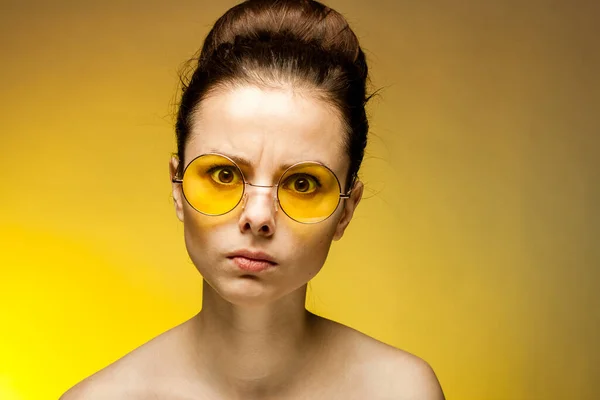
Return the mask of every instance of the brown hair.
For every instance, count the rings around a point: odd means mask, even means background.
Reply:
[[[342,15],[317,1],[309,0],[248,0],[228,10],[218,19],[206,38],[191,78],[184,84],[176,122],[177,149],[179,161],[178,176],[182,174],[183,170],[185,145],[188,139],[194,112],[202,100],[218,89],[243,83],[266,87],[280,87],[286,84],[305,89],[332,105],[339,113],[347,133],[344,142],[350,161],[345,191],[349,189],[361,165],[367,140],[368,123],[365,106],[370,97],[365,96],[368,70],[364,54],[355,35]]]

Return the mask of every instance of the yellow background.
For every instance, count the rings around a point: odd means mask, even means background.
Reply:
[[[599,334],[600,325],[598,228],[600,123],[598,2],[510,1],[435,1],[431,2],[338,0],[327,3],[346,15],[366,50],[375,88],[384,88],[371,104],[372,134],[362,175],[369,189],[344,239],[334,245],[323,271],[312,281],[307,302],[309,309],[425,358],[436,371],[448,399],[600,399]],[[201,306],[201,279],[187,258],[180,225],[172,208],[167,162],[175,148],[172,115],[178,69],[200,46],[212,23],[235,1],[4,1],[0,3],[1,82],[0,157],[0,399],[54,399],[75,383],[197,312]]]

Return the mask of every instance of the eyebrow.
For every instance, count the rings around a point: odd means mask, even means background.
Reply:
[[[241,156],[230,154],[214,149],[210,149],[206,152],[210,153],[214,153],[221,154],[225,155],[230,158],[236,163],[243,166],[248,167],[252,167],[253,163],[249,160]],[[287,169],[291,166],[301,161],[297,161],[295,162],[280,164],[279,169],[281,172]],[[311,159],[310,161],[315,161],[320,163],[324,165],[328,165],[320,160]]]

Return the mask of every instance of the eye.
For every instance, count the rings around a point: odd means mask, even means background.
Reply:
[[[237,183],[239,179],[239,174],[234,167],[228,166],[214,166],[209,169],[208,173],[213,181],[219,184],[229,185]]]
[[[310,194],[316,191],[321,185],[317,178],[313,176],[305,174],[294,174],[286,179],[284,186],[286,189],[291,190],[299,194]]]

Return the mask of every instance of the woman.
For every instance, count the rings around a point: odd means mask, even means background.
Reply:
[[[193,76],[184,87],[176,125],[178,153],[169,161],[176,215],[183,222],[185,241],[190,258],[204,278],[203,308],[195,317],[150,341],[69,390],[62,399],[444,399],[432,369],[419,358],[378,341],[348,327],[315,315],[304,308],[307,284],[322,268],[332,241],[340,239],[361,199],[363,187],[357,176],[366,143],[368,124],[365,112],[367,65],[356,37],[340,14],[317,2],[308,0],[250,0],[228,10],[217,22],[206,38]]]

